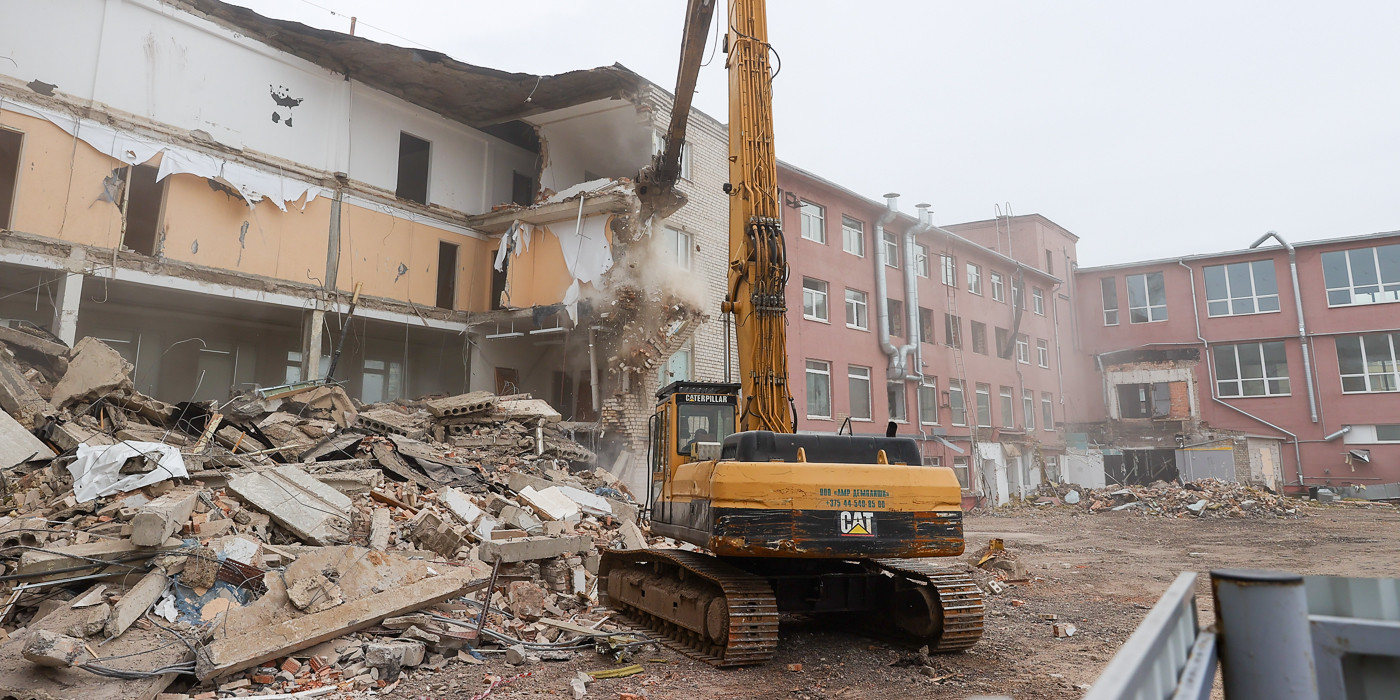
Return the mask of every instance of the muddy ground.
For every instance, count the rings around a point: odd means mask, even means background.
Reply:
[[[588,698],[617,698],[625,692],[654,700],[701,698],[958,698],[996,694],[1021,700],[1080,697],[1179,572],[1206,572],[1214,568],[1272,568],[1311,574],[1400,578],[1400,513],[1394,507],[1333,505],[1304,507],[1298,519],[1180,519],[1119,513],[1090,514],[1068,508],[1018,509],[1005,514],[969,516],[966,523],[969,553],[1001,536],[1036,580],[989,597],[984,639],[973,651],[920,659],[914,650],[804,620],[784,618],[779,652],[769,664],[751,669],[717,670],[667,649],[637,657],[646,671],[628,678],[593,681]],[[586,652],[569,661],[515,668],[498,658],[476,667],[454,664],[438,674],[420,673],[398,684],[390,698],[469,698],[486,689],[487,676],[510,676],[526,669],[534,674],[491,692],[490,698],[570,698],[569,681],[577,671],[611,667],[609,658]],[[1075,637],[1058,640],[1040,613],[1051,613],[1079,628]],[[1203,625],[1214,620],[1207,575],[1198,580],[1198,605]],[[801,664],[802,671],[788,671],[788,664]]]

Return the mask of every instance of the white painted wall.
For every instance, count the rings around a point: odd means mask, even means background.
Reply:
[[[1091,450],[1083,453],[1070,451],[1065,454],[1062,459],[1065,483],[1075,484],[1085,488],[1106,488],[1106,480],[1102,453],[1096,450]]]
[[[541,186],[557,192],[584,181],[585,170],[599,177],[635,177],[640,169],[649,163],[652,150],[652,131],[651,114],[624,100],[600,100],[537,116],[525,120],[539,126],[547,161],[540,179]]]
[[[114,109],[185,130],[203,130],[224,145],[285,159],[324,172],[348,172],[351,178],[393,191],[396,185],[399,132],[404,130],[433,142],[428,201],[465,213],[480,213],[510,198],[512,170],[535,173],[537,156],[489,135],[374,90],[311,63],[273,49],[213,23],[152,0],[53,0],[29,3],[7,2],[0,28],[0,71],[22,83],[37,79],[57,86],[57,94],[81,105],[93,99]],[[302,100],[294,107],[277,106],[274,91]]]

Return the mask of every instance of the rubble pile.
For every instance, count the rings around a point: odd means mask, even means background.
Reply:
[[[599,549],[649,547],[627,488],[595,465],[595,454],[570,438],[570,428],[548,404],[526,395],[471,394],[361,406],[336,386],[308,383],[252,392],[222,405],[194,402],[167,404],[135,391],[128,362],[102,342],[88,337],[71,349],[52,339],[0,326],[0,661],[0,697],[203,698],[390,690],[404,675],[495,658],[519,666],[597,649],[621,661],[651,641],[608,622],[597,603]]]
[[[1130,486],[1080,490],[1069,486],[1058,500],[1091,513],[1123,511],[1170,517],[1235,518],[1302,518],[1308,502],[1281,496],[1255,486],[1211,478],[1206,478],[1184,484],[1157,481],[1147,486]]]

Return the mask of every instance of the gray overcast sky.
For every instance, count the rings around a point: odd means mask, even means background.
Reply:
[[[1081,266],[1245,247],[1269,228],[1294,241],[1400,230],[1400,2],[1278,0],[1249,2],[837,2],[830,0],[769,0],[770,38],[784,65],[774,87],[778,157],[876,199],[889,190],[901,192],[906,213],[919,201],[931,202],[940,225],[992,217],[994,203],[1008,203],[1016,214],[1039,212],[1079,235]],[[400,45],[419,43],[473,64],[513,71],[549,74],[619,62],[669,90],[674,86],[684,0],[479,2],[436,0],[232,0],[264,14],[346,32],[351,14],[359,17],[358,35]],[[725,121],[727,97],[722,55],[703,69],[696,106]]]

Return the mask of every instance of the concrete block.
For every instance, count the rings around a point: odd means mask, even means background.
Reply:
[[[71,667],[79,657],[86,654],[81,639],[55,633],[45,630],[34,630],[30,634],[22,652],[24,658],[37,665],[55,668]]]
[[[623,536],[624,544],[626,549],[645,549],[648,545],[644,535],[638,526],[633,522],[626,522],[621,525],[620,531]]]
[[[138,546],[158,546],[173,535],[178,534],[189,519],[199,496],[200,488],[192,486],[184,486],[175,489],[138,508],[131,520],[131,541]]]
[[[126,631],[128,627],[149,610],[166,590],[169,580],[162,572],[154,571],[145,576],[123,596],[113,609],[104,631],[108,637],[115,637]]]
[[[0,352],[0,409],[15,419],[26,431],[32,430],[41,419],[55,414],[55,409],[36,392],[16,363],[5,352]]]
[[[185,585],[197,589],[206,589],[214,585],[221,565],[214,551],[208,547],[200,547],[193,550],[185,559],[184,569],[180,573],[180,580]]]
[[[7,469],[29,461],[53,459],[54,452],[39,440],[6,412],[0,410],[0,469]]]
[[[410,538],[420,546],[447,558],[454,558],[457,552],[466,542],[462,528],[445,521],[434,512],[425,510],[420,513],[412,528]]]
[[[89,606],[81,609],[81,619],[70,626],[66,631],[68,635],[80,639],[96,635],[103,632],[112,612],[112,607],[104,602],[98,605]]]
[[[11,573],[26,575],[26,580],[33,582],[69,577],[81,572],[52,573],[38,578],[28,577],[74,566],[73,555],[101,559],[109,559],[116,555],[129,554],[143,550],[127,540],[106,540],[82,545],[70,545],[60,552],[26,550],[20,557],[18,568]],[[109,567],[104,571],[125,576],[131,570],[124,567]],[[172,538],[163,543],[164,548],[174,548],[182,545],[180,540]],[[95,567],[92,572],[103,571]]]
[[[379,469],[368,468],[353,470],[313,474],[314,478],[330,487],[347,495],[367,494],[372,490],[379,488],[383,485],[384,479],[383,471]],[[351,462],[361,464],[368,464],[368,460],[351,460]]]
[[[474,523],[483,515],[483,511],[478,507],[465,495],[453,488],[445,488],[438,495],[438,501],[442,504],[456,517],[460,520],[462,524],[470,526]]]
[[[501,522],[513,528],[528,531],[540,531],[542,527],[542,522],[526,509],[512,505],[508,505],[501,511],[500,518]]]
[[[557,487],[553,486],[538,491],[530,485],[517,492],[517,496],[534,510],[537,515],[546,520],[565,520],[577,523],[581,518],[583,512],[579,505],[564,495]]]
[[[498,560],[505,563],[547,559],[590,551],[594,545],[592,538],[582,535],[558,537],[531,537],[486,541],[481,544],[477,555],[483,562],[492,563]]]
[[[365,648],[365,665],[376,671],[379,679],[391,682],[397,679],[401,669],[405,667],[414,667],[422,664],[426,656],[426,648],[423,643],[411,640],[394,640],[390,641],[370,643]]]
[[[228,483],[228,490],[249,505],[267,514],[278,523],[311,544],[325,546],[347,542],[350,521],[346,514],[353,504],[350,498],[315,479],[295,465],[287,464],[260,472],[256,472],[232,478]]]
[[[94,337],[85,337],[76,344],[67,370],[53,390],[51,404],[60,409],[78,401],[103,395],[120,388],[132,389],[130,375],[134,367],[112,348]]]
[[[427,407],[434,417],[439,418],[461,416],[491,411],[496,405],[497,397],[489,392],[479,391],[456,396],[449,397],[428,402]]]
[[[378,507],[373,511],[369,541],[369,548],[376,551],[386,551],[388,547],[393,528],[392,515],[388,508]]]

